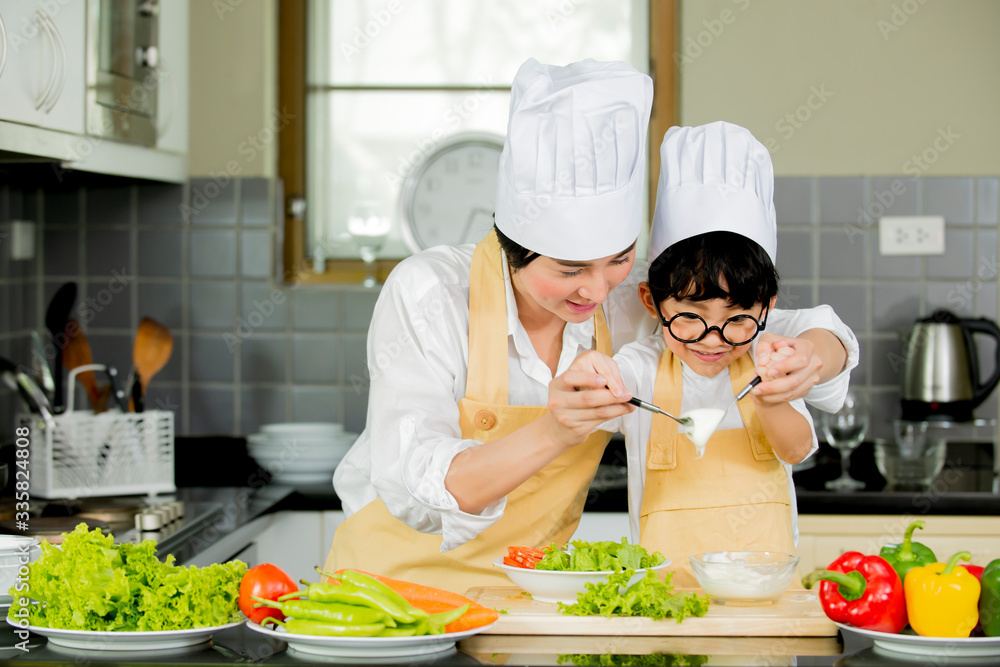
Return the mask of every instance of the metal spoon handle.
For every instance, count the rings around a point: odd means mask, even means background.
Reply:
[[[679,418],[669,413],[654,405],[641,400],[636,397],[632,397],[628,402],[631,404],[649,411],[666,416],[674,420],[683,425],[688,425],[691,420],[687,418]]]
[[[747,395],[750,391],[762,381],[762,378],[759,376],[755,376],[740,392],[736,394],[735,399],[737,401],[741,399]]]

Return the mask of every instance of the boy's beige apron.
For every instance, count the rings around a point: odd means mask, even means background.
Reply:
[[[582,443],[563,454],[509,494],[502,518],[469,542],[448,552],[440,552],[441,535],[420,533],[391,515],[379,498],[348,518],[337,530],[324,569],[354,568],[462,593],[474,585],[511,585],[504,572],[492,565],[492,559],[506,555],[508,545],[540,547],[568,541],[578,524],[587,495],[610,434],[598,430]],[[492,231],[475,249],[471,264],[470,291],[469,361],[466,397],[459,401],[461,436],[490,443],[541,417],[548,408],[541,406],[508,406],[508,341],[503,270],[499,243]],[[602,309],[598,308],[595,318],[596,349],[611,355],[610,336]]]
[[[746,399],[738,403],[745,428],[716,431],[708,442],[704,456],[697,460],[694,444],[683,434],[679,434],[677,421],[653,416],[651,435],[647,445],[646,473],[640,519],[640,543],[650,551],[659,550],[672,561],[673,584],[680,587],[696,587],[688,560],[689,555],[708,551],[747,550],[795,553],[786,471],[767,443],[752,400]],[[667,349],[661,358],[657,373],[653,403],[673,414],[680,414],[682,393],[681,362]],[[733,394],[719,399],[719,405],[731,402],[733,396],[755,376],[750,354],[745,354],[729,367]]]

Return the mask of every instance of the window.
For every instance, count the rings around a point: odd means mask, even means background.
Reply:
[[[290,95],[299,98],[305,115],[304,136],[282,136],[280,167],[287,195],[306,195],[305,216],[291,215],[286,231],[286,279],[299,283],[322,279],[358,283],[365,275],[358,253],[376,251],[379,277],[414,250],[400,226],[399,200],[404,181],[432,152],[460,134],[493,137],[502,143],[507,121],[510,83],[519,65],[529,57],[560,64],[588,58],[627,61],[642,71],[650,70],[650,14],[660,11],[661,1],[505,0],[294,0],[282,0],[281,6],[279,93],[284,108]],[[305,47],[294,42],[296,27],[305,37]]]

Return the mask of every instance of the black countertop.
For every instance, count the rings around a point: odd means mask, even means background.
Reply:
[[[242,439],[221,439],[213,449],[193,439],[178,446],[178,491],[176,496],[191,508],[186,525],[157,539],[160,554],[173,553],[180,563],[262,515],[286,510],[323,511],[341,508],[331,485],[296,488],[271,483],[266,473],[247,461]],[[819,451],[815,467],[795,474],[800,513],[897,513],[928,505],[924,513],[969,515],[1000,514],[1000,501],[993,487],[992,446],[972,444],[966,447],[950,447],[948,464],[957,474],[947,477],[943,472],[932,488],[921,493],[889,492],[874,467],[870,444],[865,443],[853,455],[851,473],[868,484],[863,491],[850,494],[830,493],[822,485],[840,472],[836,453]],[[155,652],[135,654],[75,651],[47,645],[43,638],[33,636],[28,653],[10,648],[19,641],[11,628],[0,628],[0,659],[15,664],[229,664],[255,662],[267,664],[309,664],[330,660],[288,652],[285,646],[240,626],[217,634],[213,644],[180,653]],[[838,640],[818,641],[814,652],[807,643],[761,638],[735,645],[730,638],[706,638],[702,655],[726,664],[870,665],[912,665],[914,659],[877,652],[869,639],[850,632],[841,632]],[[479,652],[474,642],[460,643],[457,651],[423,658],[404,657],[386,662],[400,664],[453,665],[498,664],[556,664],[559,656],[579,652],[579,638],[557,637],[546,644],[554,650],[523,655],[523,651],[502,649],[503,642],[488,653]],[[617,473],[624,465],[624,453],[611,447],[586,506],[589,511],[627,511],[624,488],[618,488]],[[678,654],[674,638],[663,638],[655,652]],[[935,664],[960,664],[952,655],[931,658]],[[622,638],[607,638],[616,656],[623,648]],[[754,642],[768,646],[767,650],[752,649],[740,654]],[[191,467],[193,456],[199,465]]]
[[[929,487],[919,490],[900,491],[888,488],[875,463],[873,442],[863,442],[850,457],[850,475],[865,483],[864,489],[853,492],[832,492],[824,488],[824,483],[840,475],[840,458],[837,452],[824,444],[814,455],[810,467],[794,472],[793,476],[799,514],[914,514],[939,515],[1000,516],[1000,494],[993,462],[993,443],[950,442],[944,468]],[[610,443],[589,494],[585,511],[627,512],[626,457],[623,443],[613,439]]]

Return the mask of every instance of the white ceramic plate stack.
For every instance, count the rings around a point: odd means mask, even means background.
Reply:
[[[311,484],[330,483],[334,470],[359,435],[345,431],[339,423],[314,422],[310,423],[284,423],[263,425],[259,433],[248,436],[247,441],[249,455],[269,473],[273,482],[283,484]]]
[[[17,583],[18,574],[22,566],[37,559],[41,551],[39,541],[33,537],[21,536],[0,535],[0,609],[8,607],[12,604],[12,597],[9,593],[11,587]]]

